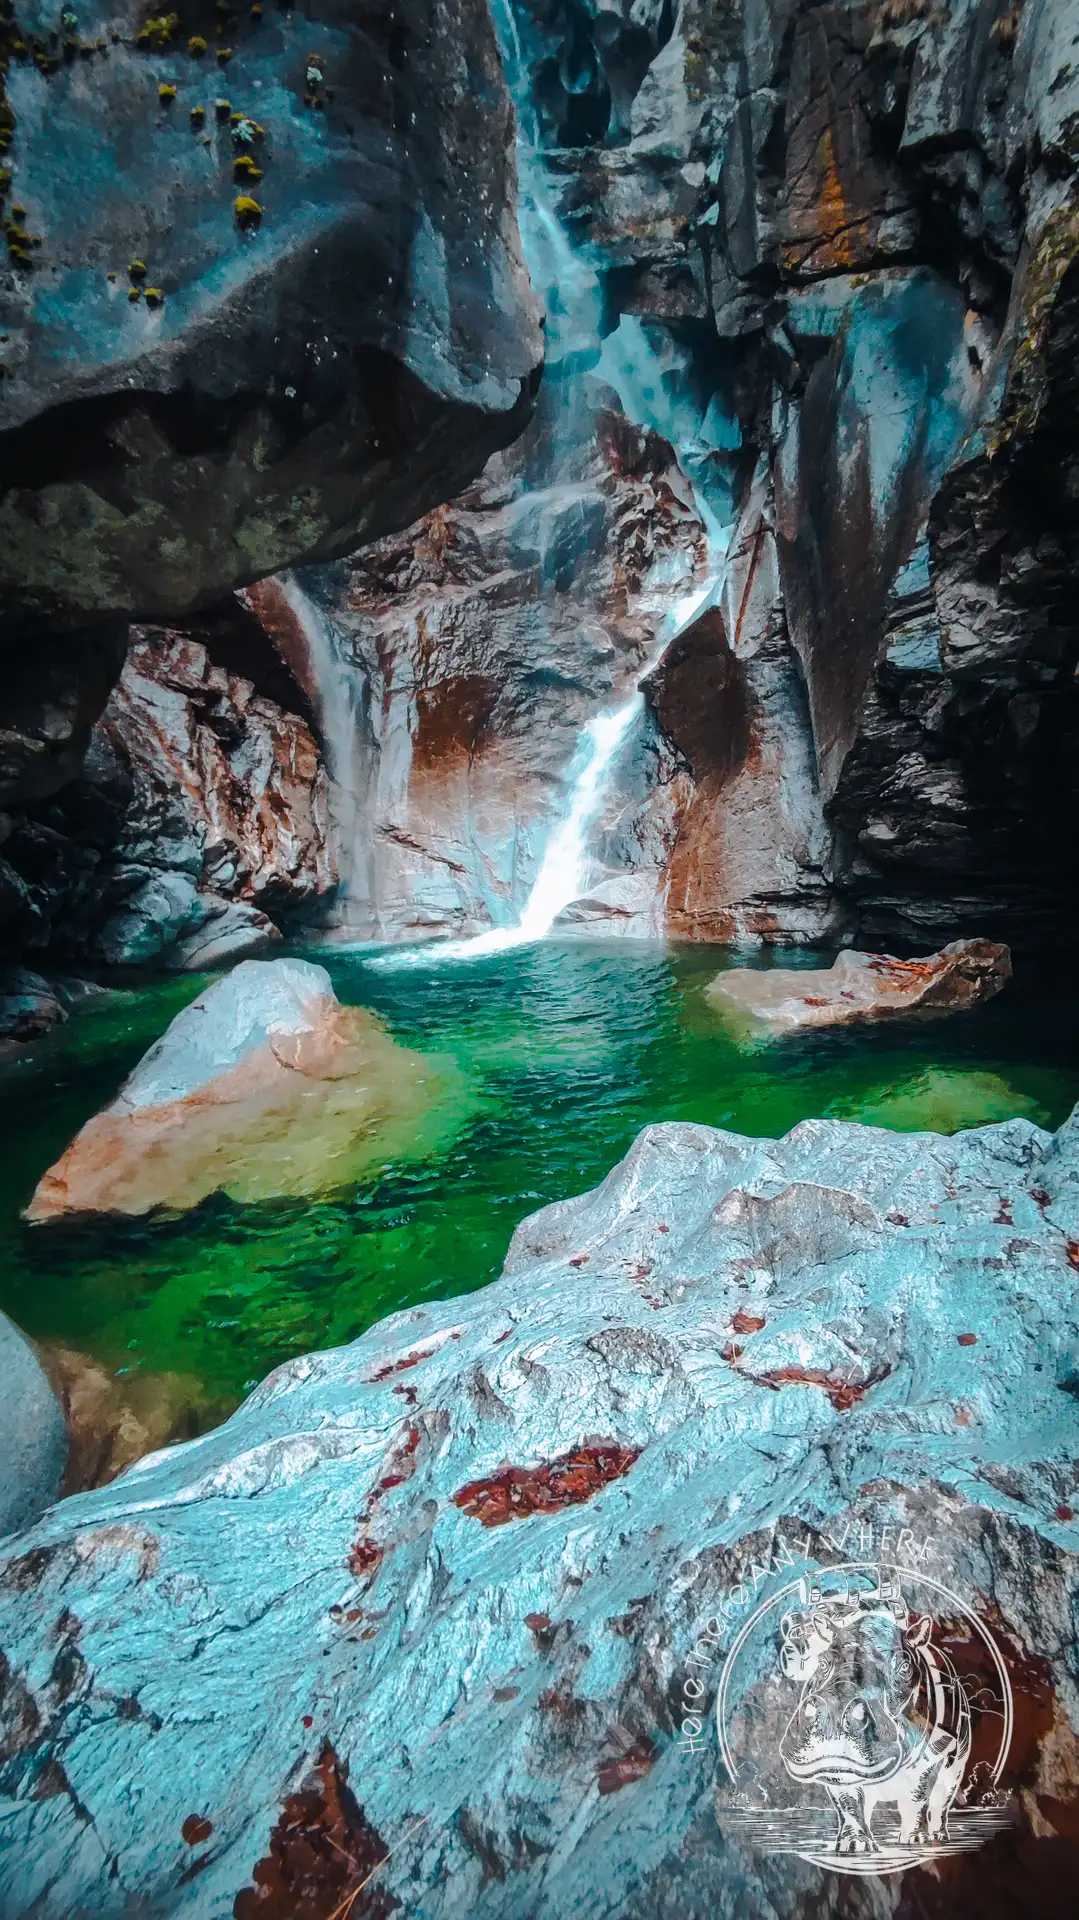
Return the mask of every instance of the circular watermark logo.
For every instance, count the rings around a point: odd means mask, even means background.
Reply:
[[[1002,1779],[1014,1729],[1012,1689],[1003,1654],[989,1626],[961,1596],[924,1569],[876,1553],[792,1574],[791,1566],[769,1568],[739,1626],[726,1606],[727,1631],[715,1616],[697,1644],[684,1685],[688,1703],[708,1692],[698,1658],[711,1637],[713,1658],[722,1659],[714,1707],[715,1734],[726,1780],[716,1790],[717,1818],[734,1839],[767,1853],[792,1853],[822,1868],[849,1874],[878,1875],[900,1872],[930,1858],[977,1849],[1011,1817]],[[700,1750],[693,1728],[705,1726],[700,1713],[690,1720],[688,1745]],[[717,1643],[734,1630],[725,1657]],[[749,1598],[744,1582],[734,1593]]]

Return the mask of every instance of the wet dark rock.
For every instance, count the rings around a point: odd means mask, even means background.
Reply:
[[[48,52],[53,24],[32,3],[19,17],[29,55],[12,59],[5,83],[14,134],[6,158],[34,246],[6,272],[0,303],[7,371],[0,407],[0,632],[14,640],[34,625],[49,635],[115,616],[175,619],[288,562],[345,553],[457,491],[526,421],[541,353],[535,306],[520,263],[514,213],[512,118],[487,8],[433,0],[355,10],[334,0],[316,14],[229,15],[229,47],[220,47],[221,14],[203,0],[150,31],[132,0],[100,18],[82,18],[88,57],[71,63]],[[242,232],[234,204],[245,167],[262,216]],[[199,29],[212,45],[208,57],[192,58],[187,41]]]
[[[332,899],[337,879],[329,847],[325,772],[316,738],[303,714],[307,700],[250,614],[237,605],[191,630],[135,629],[124,670],[92,735],[81,778],[46,806],[11,812],[3,854],[11,874],[8,920],[0,935],[9,953],[55,967],[81,960],[103,966],[159,965],[190,970],[264,950]],[[286,706],[218,662],[221,657],[244,666]]]

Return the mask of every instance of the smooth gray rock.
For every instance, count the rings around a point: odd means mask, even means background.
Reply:
[[[337,1005],[332,985],[325,968],[303,960],[283,959],[268,961],[245,960],[207,988],[177,1015],[128,1077],[116,1104],[124,1110],[160,1106],[184,1099],[241,1063],[250,1053],[277,1038],[313,1030],[327,1005]]]
[[[1075,1119],[1056,1138],[1021,1120],[947,1138],[811,1120],[776,1142],[675,1123],[648,1128],[597,1190],[546,1208],[517,1228],[501,1280],[465,1298],[395,1314],[352,1345],[282,1366],[219,1431],[144,1460],[108,1488],[65,1502],[0,1559],[0,1642],[24,1733],[1,1777],[5,1816],[0,1911],[55,1920],[146,1911],[209,1920],[253,1911],[255,1864],[286,1853],[281,1803],[309,1782],[315,1804],[334,1765],[349,1772],[353,1855],[379,1867],[365,1897],[434,1920],[756,1915],[850,1915],[851,1883],[794,1859],[756,1854],[715,1823],[716,1751],[680,1745],[687,1655],[733,1585],[782,1538],[833,1532],[859,1513],[938,1537],[948,1588],[970,1597],[1011,1646],[1017,1687],[1036,1686],[1018,1817],[1029,1878],[1041,1857],[1031,1836],[1073,1815],[1079,1698],[1074,1462],[1079,1452],[1079,1297],[1069,1243],[1079,1162]],[[991,1912],[1010,1858],[990,1851],[961,1863],[972,1911]],[[573,1498],[551,1465],[583,1447],[607,1463]],[[879,1920],[904,1909],[900,1876],[868,1881],[861,1913]],[[499,1474],[519,1467],[517,1519]],[[337,1883],[337,1904],[359,1884],[352,1868]]]
[[[59,1496],[67,1449],[67,1435],[60,1406],[28,1340],[6,1316],[0,1311],[0,1526],[0,1537],[26,1526]]]

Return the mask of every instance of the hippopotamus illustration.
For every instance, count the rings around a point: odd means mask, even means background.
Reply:
[[[885,1803],[897,1808],[900,1845],[923,1846],[948,1840],[947,1816],[962,1783],[971,1747],[970,1709],[965,1690],[948,1655],[931,1641],[932,1618],[912,1616],[905,1607],[898,1580],[879,1577],[875,1590],[824,1594],[803,1580],[798,1606],[782,1618],[781,1665],[786,1676],[802,1683],[799,1701],[781,1737],[780,1754],[787,1772],[796,1781],[823,1785],[839,1816],[836,1853],[850,1856],[881,1851],[872,1827],[875,1809]]]

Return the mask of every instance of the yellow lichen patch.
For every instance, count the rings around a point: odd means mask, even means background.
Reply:
[[[145,279],[147,271],[146,264],[140,260],[134,260],[130,262],[128,271],[130,280],[134,283],[140,282]]]
[[[234,182],[239,183],[255,183],[263,177],[262,171],[247,154],[236,157],[233,164]]]
[[[200,35],[194,35],[189,39],[187,51],[192,58],[200,58],[208,51],[208,42]]]
[[[159,86],[158,95],[160,101],[163,105],[167,105],[176,99],[177,89],[175,85],[170,83],[163,83]]]
[[[222,47],[217,50],[216,58],[219,66],[225,66],[231,61],[233,50],[227,47]]]
[[[162,289],[154,287],[147,287],[145,290],[145,300],[147,305],[152,308],[158,307],[163,304],[164,296]]]
[[[197,106],[190,109],[190,123],[193,129],[200,129],[203,125],[205,121],[205,109],[201,106]]]
[[[262,216],[262,208],[252,196],[242,193],[234,200],[234,211],[237,223],[243,231],[258,225]]]
[[[145,50],[160,51],[165,49],[175,37],[179,29],[180,21],[178,13],[173,12],[166,15],[152,16],[146,20],[136,36],[136,43]]]
[[[137,286],[132,286],[129,290],[128,296],[129,302],[136,303],[140,301],[141,297],[141,289]]]
[[[1066,272],[1079,253],[1079,202],[1073,199],[1058,207],[1047,222],[1027,267],[1021,302],[1019,334],[1008,377],[1006,397],[1003,412],[1005,423],[1002,439],[1033,430],[1044,403],[1047,387],[1045,362],[1053,311]]]

